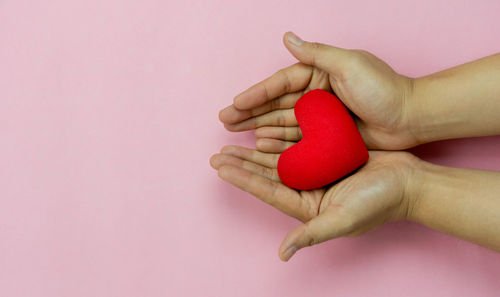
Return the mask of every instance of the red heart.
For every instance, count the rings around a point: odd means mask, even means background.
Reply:
[[[280,156],[277,167],[279,176],[282,182],[289,187],[302,190],[314,189],[324,186],[337,180],[361,166],[368,160],[368,151],[352,117],[339,99],[327,91],[317,89],[304,94],[296,103],[294,112],[298,123],[301,129],[303,137],[301,141],[284,151]]]

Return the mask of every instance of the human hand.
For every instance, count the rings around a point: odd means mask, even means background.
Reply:
[[[413,79],[397,74],[387,64],[368,52],[359,50],[348,50],[317,43],[306,42],[299,39],[291,32],[284,35],[284,43],[287,48],[300,62],[279,71],[265,80],[253,86],[234,98],[234,103],[221,111],[219,117],[229,131],[242,131],[256,129],[255,134],[262,138],[271,138],[286,141],[301,140],[301,133],[296,121],[293,109],[296,101],[307,91],[320,88],[335,93],[354,114],[356,123],[367,146],[372,149],[398,150],[418,145],[418,140],[414,134],[409,112],[413,87]]]
[[[288,187],[281,183],[276,169],[280,154],[266,153],[237,146],[226,146],[210,160],[212,167],[218,170],[218,175],[224,180],[246,191],[283,212],[304,222],[289,233],[281,244],[278,257],[287,262],[297,250],[335,238],[343,236],[355,236],[368,231],[388,221],[406,219],[412,209],[413,199],[409,194],[408,183],[413,173],[413,169],[419,162],[417,158],[406,152],[389,152],[371,151],[369,160],[363,167],[353,174],[337,183],[324,188],[306,191],[297,191]]]

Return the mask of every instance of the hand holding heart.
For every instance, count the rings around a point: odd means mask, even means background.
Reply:
[[[220,112],[219,117],[229,131],[242,131],[256,129],[255,133],[258,137],[272,139],[258,142],[258,149],[270,150],[290,146],[286,141],[298,141],[302,136],[296,120],[293,109],[297,100],[309,90],[318,89],[333,91],[342,102],[354,113],[356,123],[368,148],[373,149],[398,150],[417,145],[418,141],[412,132],[414,123],[408,110],[412,103],[413,79],[395,73],[387,64],[368,52],[357,50],[348,50],[321,44],[302,41],[290,32],[284,35],[284,43],[287,48],[300,62],[277,72],[234,98],[234,104],[227,107]]]
[[[232,146],[225,147],[211,159],[212,166],[217,169],[221,178],[227,181],[305,223],[292,230],[280,246],[280,258],[287,261],[298,249],[336,237],[358,235],[387,221],[405,218],[409,198],[403,196],[411,166],[416,160],[411,154],[398,152],[371,152],[369,162],[354,174],[329,187],[303,191],[291,189],[286,184],[302,189],[310,189],[323,185],[333,176],[338,179],[364,163],[367,157],[363,140],[369,148],[400,149],[416,144],[416,140],[408,130],[409,122],[404,109],[410,99],[412,80],[396,73],[386,64],[369,53],[336,48],[320,44],[303,42],[291,33],[287,33],[284,39],[286,47],[301,62],[284,69],[234,98],[234,104],[221,111],[219,117],[229,131],[241,131],[256,129],[258,151]],[[338,99],[329,99],[335,106],[318,102],[312,104],[321,107],[310,111],[295,105],[304,94],[316,89],[334,92],[355,115],[354,122]],[[321,158],[308,158],[307,151],[318,157],[322,150],[334,157],[327,162],[321,164]],[[318,167],[320,172],[330,172],[326,179],[314,180],[314,173]],[[316,127],[307,132],[307,126],[317,118],[327,121],[311,125]],[[304,141],[291,148],[302,137],[304,132]],[[302,117],[303,131],[297,126]],[[322,131],[323,135],[317,136],[313,130]],[[281,160],[279,154],[289,148]],[[320,144],[318,139],[323,139],[327,144]],[[278,159],[281,171],[278,176]],[[348,157],[348,151],[356,152]],[[295,118],[298,110],[299,119]]]
[[[389,152],[371,151],[367,162],[350,176],[337,180],[367,159],[365,144],[369,149],[396,150],[408,148],[422,143],[445,139],[500,134],[499,102],[500,53],[433,74],[415,79],[397,74],[385,63],[371,54],[361,50],[349,50],[303,41],[291,32],[284,35],[285,47],[301,62],[281,70],[237,96],[232,104],[221,111],[219,117],[229,131],[255,130],[258,151],[229,145],[211,158],[211,164],[223,179],[261,199],[285,213],[304,222],[289,233],[281,245],[279,255],[286,262],[298,249],[337,237],[358,235],[391,220],[411,220],[496,250],[500,251],[500,238],[498,212],[500,205],[498,198],[500,173],[478,170],[449,168],[428,163],[405,152]],[[354,122],[344,105],[353,113]]]
[[[276,169],[280,154],[265,153],[237,146],[225,146],[220,153],[212,156],[210,163],[218,172],[219,176],[226,181],[246,191],[283,212],[304,222],[289,233],[283,241],[279,250],[279,257],[286,262],[298,249],[342,236],[356,236],[377,227],[387,221],[405,219],[411,204],[403,194],[406,190],[406,180],[411,178],[413,164],[419,160],[407,152],[371,152],[369,160],[359,171],[330,187],[304,191],[298,191],[290,188],[281,183]]]

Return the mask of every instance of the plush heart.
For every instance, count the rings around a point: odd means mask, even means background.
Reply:
[[[294,112],[298,123],[301,129],[303,137],[301,141],[284,151],[280,156],[277,167],[279,176],[282,182],[289,187],[302,190],[314,189],[324,186],[337,180],[361,166],[368,160],[368,151],[352,117],[339,99],[327,91],[317,89],[304,94],[296,103]]]

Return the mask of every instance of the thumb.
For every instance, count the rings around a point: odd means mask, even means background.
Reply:
[[[306,223],[298,226],[288,233],[288,234],[281,244],[279,251],[279,256],[281,260],[288,261],[299,249],[310,246],[335,238],[348,234],[352,228],[349,225],[345,220],[341,220],[337,214],[332,213],[332,211],[325,210],[325,211]]]
[[[283,38],[284,44],[290,53],[301,62],[305,64],[314,66],[331,74],[337,74],[341,73],[347,60],[351,57],[351,52],[348,50],[314,42],[308,42],[303,40],[292,32],[286,32]]]

